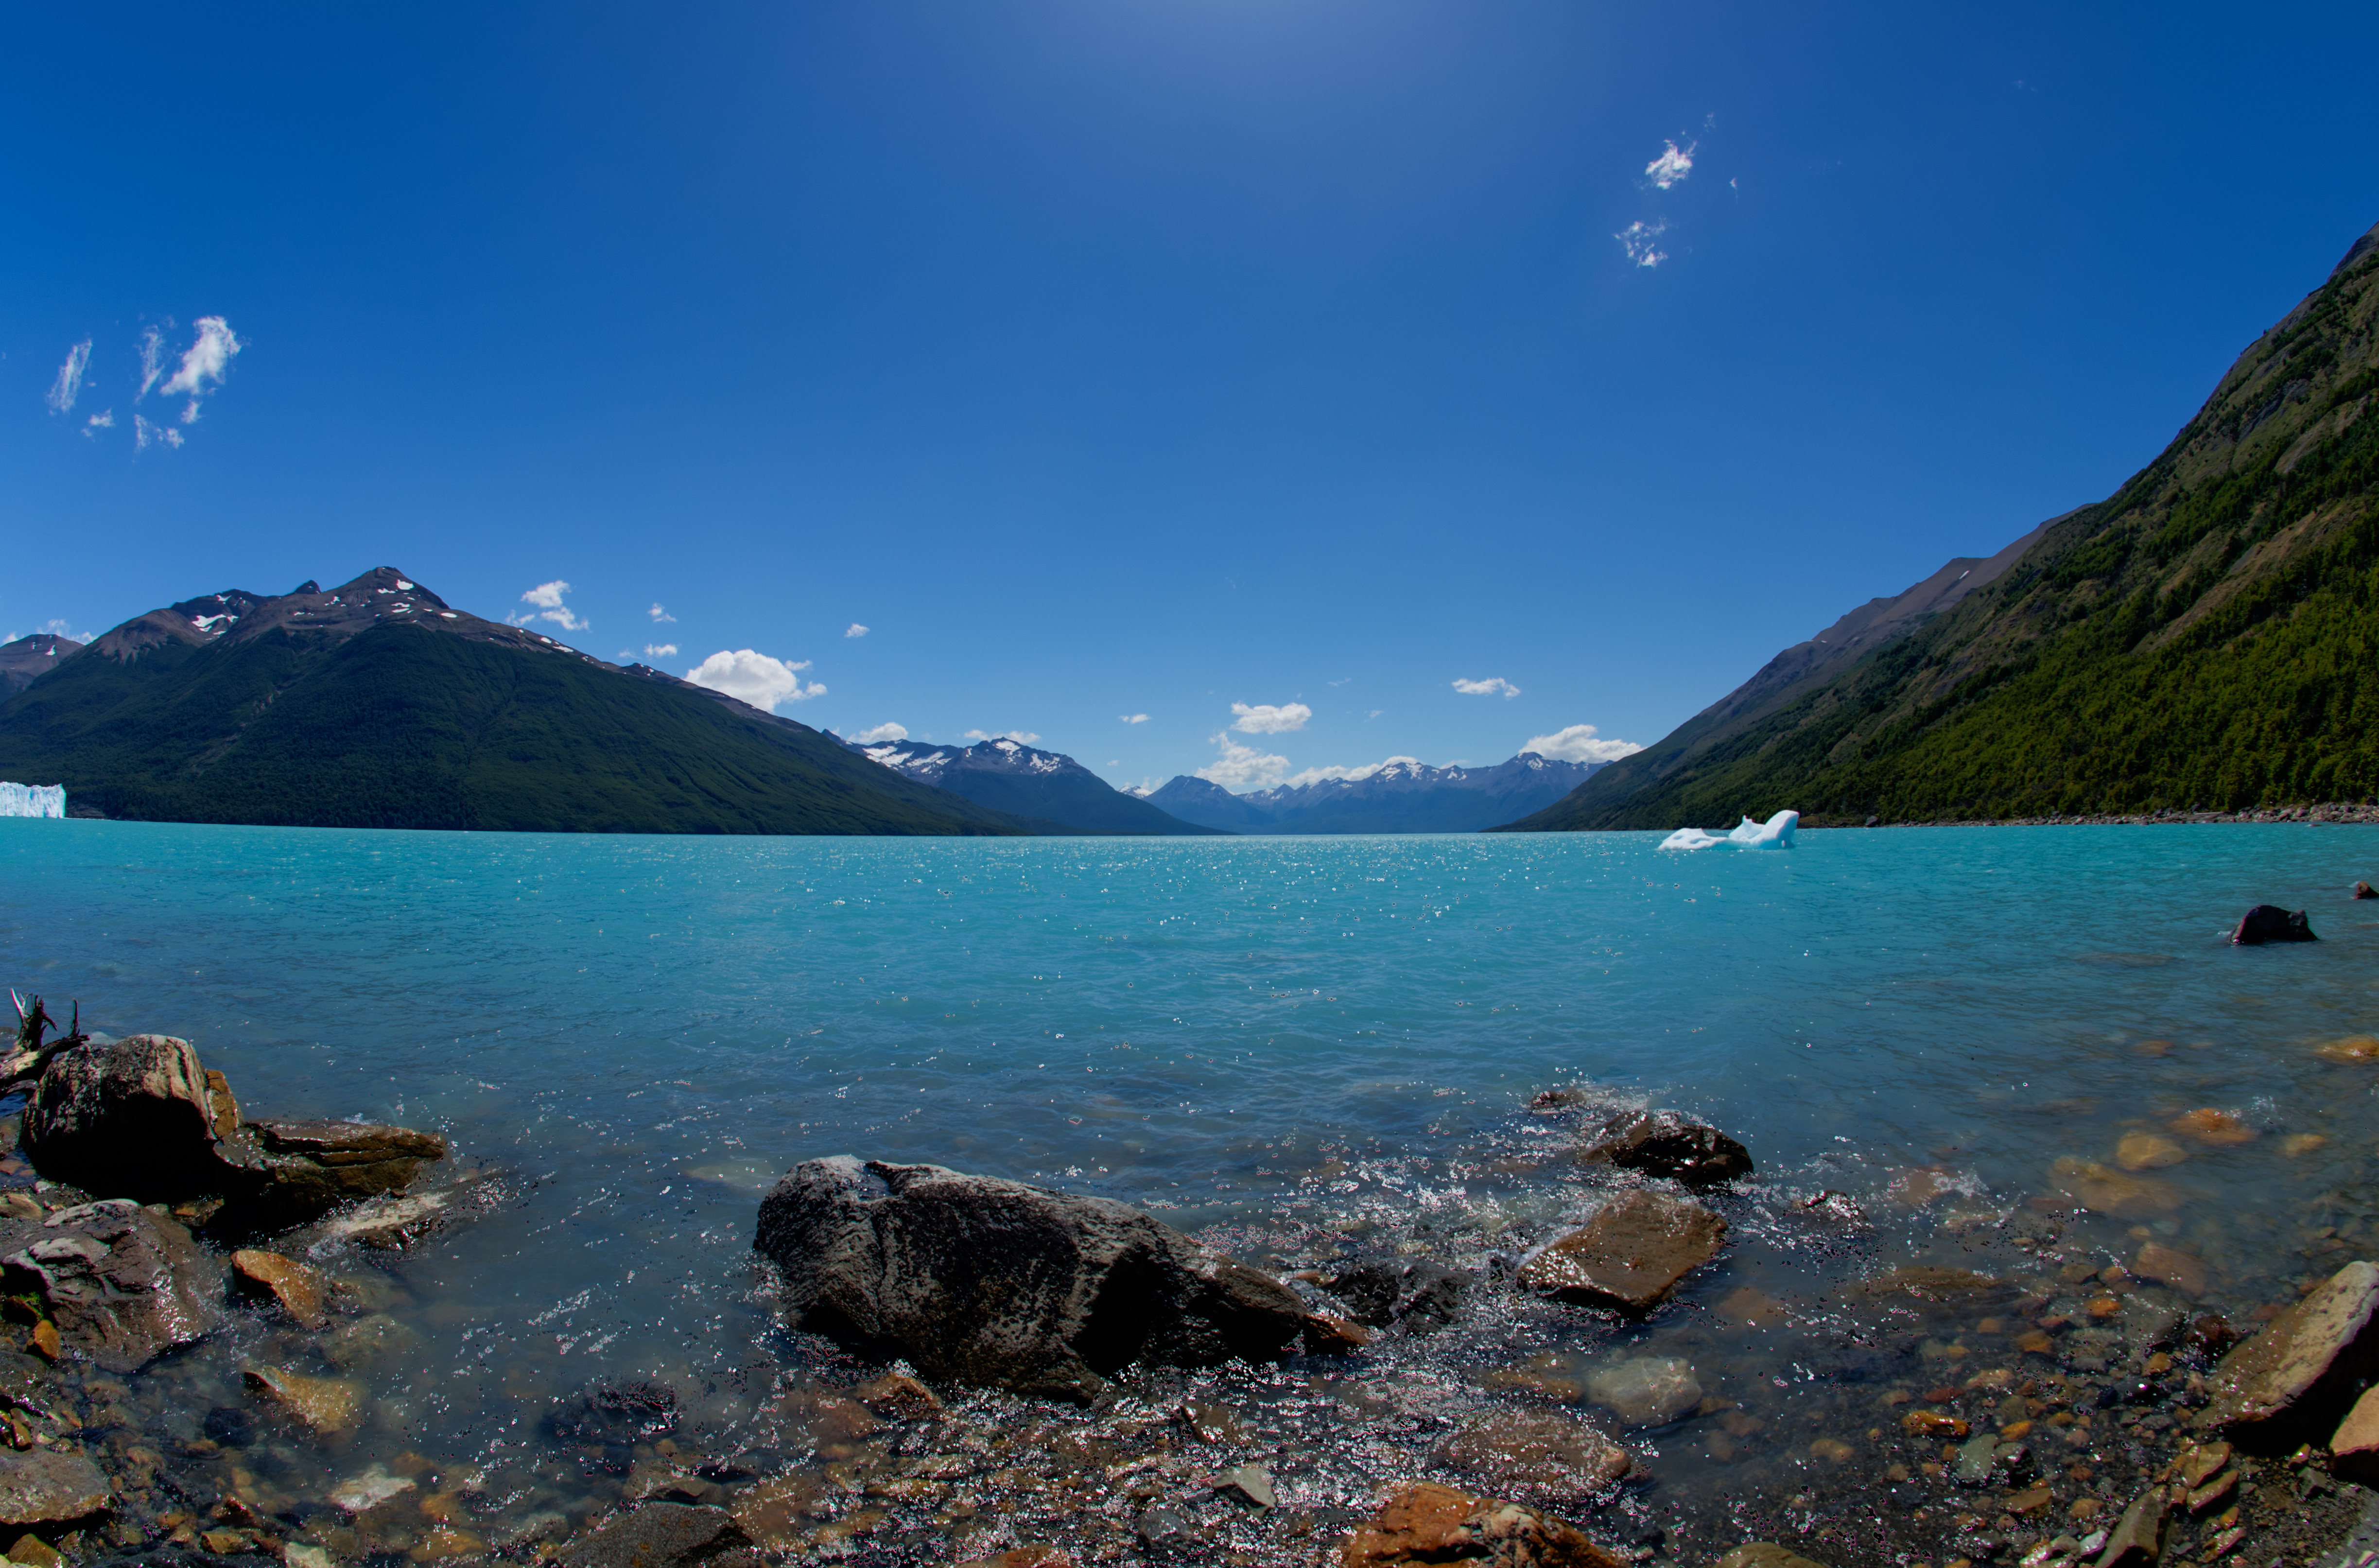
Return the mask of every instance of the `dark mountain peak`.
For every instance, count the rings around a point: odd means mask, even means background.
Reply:
[[[0,645],[0,698],[17,692],[83,649],[84,645],[53,633],[37,633]]]
[[[291,590],[287,597],[293,597],[318,594],[321,591],[318,581],[309,578]]]
[[[2379,223],[2358,238],[2333,270],[2330,279],[2335,280],[2373,251],[2379,248]]]

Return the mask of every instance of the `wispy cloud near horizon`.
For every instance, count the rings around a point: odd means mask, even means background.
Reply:
[[[1622,740],[1599,738],[1597,727],[1589,724],[1571,725],[1551,734],[1532,737],[1520,747],[1521,753],[1534,753],[1551,759],[1579,763],[1612,763],[1644,750],[1641,744]]]
[[[979,729],[972,729],[963,732],[964,738],[978,742],[1008,741],[1024,745],[1031,745],[1043,738],[1038,732],[1018,730],[996,733],[988,732]]]
[[[1522,690],[1498,675],[1481,680],[1455,679],[1451,684],[1457,693],[1475,695],[1491,695],[1500,694],[1507,699],[1518,697]]]
[[[900,741],[908,738],[910,733],[903,725],[897,722],[885,722],[845,738],[851,742],[863,745]]]
[[[1228,731],[1221,731],[1211,738],[1221,753],[1215,762],[1196,770],[1194,776],[1207,780],[1235,793],[1272,787],[1283,781],[1291,764],[1286,756],[1263,753],[1260,749],[1231,741]]]

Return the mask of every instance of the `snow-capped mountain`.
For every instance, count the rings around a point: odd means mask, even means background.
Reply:
[[[85,645],[50,633],[39,633],[0,645],[0,698],[20,690],[72,655],[79,652]]]
[[[1227,830],[1181,820],[1128,792],[1117,790],[1070,757],[1000,737],[970,746],[938,745],[913,740],[865,743],[846,742],[851,749],[908,778],[959,795],[991,809],[1093,833],[1162,835],[1197,835]]]
[[[1359,778],[1331,779],[1236,795],[1207,780],[1186,775],[1177,777],[1143,798],[1185,821],[1242,833],[1343,834],[1478,831],[1515,820],[1557,802],[1605,764],[1563,762],[1525,752],[1493,767],[1431,767],[1410,758],[1396,758]]]

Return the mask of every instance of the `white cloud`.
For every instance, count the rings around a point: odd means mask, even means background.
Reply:
[[[136,402],[145,397],[156,383],[162,372],[163,346],[162,334],[155,326],[144,329],[139,348],[143,380],[136,395]]]
[[[558,579],[534,586],[520,597],[522,601],[537,608],[533,611],[521,614],[513,623],[525,624],[532,620],[544,620],[554,623],[570,633],[588,629],[590,622],[575,615],[564,603],[564,596],[571,591],[571,584]]]
[[[54,411],[62,414],[69,412],[78,398],[88,365],[93,342],[87,338],[72,347],[58,371],[53,386],[45,400]]]
[[[1524,753],[1532,752],[1550,759],[1583,763],[1610,763],[1645,749],[1642,745],[1622,740],[1599,738],[1596,726],[1583,724],[1568,726],[1552,734],[1532,737],[1519,748]]]
[[[178,369],[159,390],[162,396],[187,395],[193,399],[184,422],[195,418],[196,400],[205,394],[209,380],[221,386],[230,361],[243,347],[223,316],[199,318],[194,326],[196,334],[191,347],[183,354]]]
[[[868,634],[870,629],[865,625],[853,621],[847,629],[843,634],[845,638],[861,638]]]
[[[1698,142],[1690,143],[1681,151],[1673,141],[1665,141],[1665,151],[1646,166],[1645,173],[1652,184],[1660,189],[1666,190],[1688,178],[1694,164],[1693,154]]]
[[[804,685],[798,672],[811,668],[811,661],[786,662],[748,649],[716,652],[684,675],[687,681],[716,690],[763,710],[773,711],[780,703],[803,701],[827,694],[827,687],[815,681]]]
[[[910,735],[905,727],[896,722],[887,722],[845,738],[858,744],[870,744],[904,740]]]
[[[1242,733],[1269,734],[1291,732],[1302,730],[1312,716],[1312,709],[1299,702],[1281,706],[1262,705],[1252,706],[1234,702],[1230,709],[1237,718],[1230,728]]]
[[[1150,716],[1144,713],[1119,715],[1119,720],[1129,725],[1137,725],[1149,721]]]
[[[112,409],[91,416],[87,419],[83,432],[88,438],[96,430],[115,428],[115,422]]]
[[[1027,745],[1033,743],[1042,738],[1039,733],[1017,730],[994,734],[974,728],[964,732],[964,738],[978,742],[1006,740]]]
[[[666,622],[674,623],[677,618],[666,612],[663,606],[656,601],[647,611],[652,621],[658,623]]]
[[[680,651],[677,645],[664,643],[662,644],[649,644],[645,646],[644,653],[648,657],[673,657]]]
[[[150,422],[143,416],[136,415],[135,421],[136,451],[145,450],[152,444],[158,444],[177,449],[184,444],[184,437],[179,430]]]
[[[1521,695],[1521,689],[1501,677],[1491,677],[1482,680],[1455,679],[1452,683],[1454,689],[1461,694],[1489,695],[1500,694],[1508,699]]]
[[[1268,788],[1279,783],[1288,771],[1289,762],[1285,756],[1262,753],[1260,749],[1233,742],[1226,732],[1219,732],[1211,739],[1222,751],[1215,763],[1196,770],[1195,775],[1235,793]]]
[[[1639,221],[1630,224],[1626,230],[1612,236],[1621,242],[1631,261],[1637,266],[1647,268],[1655,267],[1667,259],[1667,254],[1657,248],[1655,241],[1668,227],[1664,220],[1648,225]]]
[[[1357,781],[1369,778],[1385,767],[1398,764],[1422,766],[1417,757],[1400,755],[1387,758],[1379,763],[1353,767],[1335,766],[1307,768],[1281,781],[1288,787],[1298,787],[1332,779]]]

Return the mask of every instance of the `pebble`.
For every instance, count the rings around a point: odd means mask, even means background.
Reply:
[[[1677,1418],[1698,1405],[1706,1394],[1689,1362],[1673,1357],[1646,1357],[1615,1363],[1590,1375],[1586,1381],[1588,1396],[1612,1411],[1626,1426],[1649,1426]]]
[[[245,1248],[234,1251],[231,1260],[235,1283],[246,1293],[273,1300],[297,1325],[316,1333],[326,1327],[331,1320],[325,1307],[331,1288],[329,1280],[313,1268],[263,1249]]]
[[[292,1416],[317,1433],[350,1430],[357,1424],[364,1405],[365,1392],[361,1385],[345,1380],[308,1377],[269,1367],[248,1367],[242,1375],[249,1390]]]

